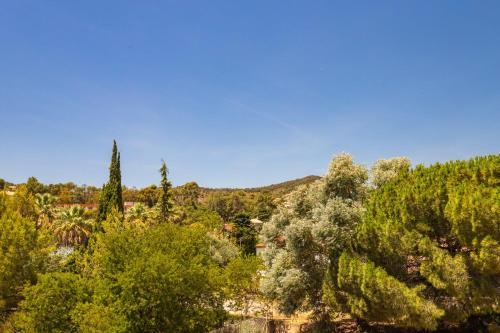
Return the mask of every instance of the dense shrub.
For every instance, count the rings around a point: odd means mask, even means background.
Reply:
[[[65,333],[76,332],[77,327],[71,319],[71,312],[79,302],[83,302],[88,301],[89,296],[82,280],[78,275],[70,273],[48,273],[40,276],[37,284],[29,287],[24,290],[23,295],[25,298],[20,305],[21,310],[15,317],[17,328],[23,332],[52,333]]]
[[[50,268],[51,261],[50,252],[54,249],[52,237],[44,230],[36,230],[36,222],[22,216],[12,208],[15,205],[5,196],[0,193],[0,319],[16,308],[17,304],[22,298],[21,292],[24,285],[35,283],[37,279],[37,273],[45,271]]]
[[[94,291],[93,300],[97,306],[107,305],[117,310],[119,315],[126,319],[128,332],[200,332],[219,324],[226,314],[222,306],[224,300],[222,271],[215,259],[210,255],[212,243],[204,231],[194,228],[169,225],[161,225],[138,234],[134,229],[114,230],[110,227],[106,233],[96,235],[96,240],[83,263],[84,277],[90,281],[94,280],[96,287]]]
[[[78,260],[75,273],[52,273],[40,275],[38,283],[24,290],[19,312],[15,315],[14,322],[17,331],[34,333],[51,332],[204,332],[222,323],[226,316],[223,306],[226,296],[235,292],[227,289],[225,268],[218,262],[220,255],[213,257],[214,239],[207,237],[204,229],[166,224],[148,229],[128,228],[113,223],[118,222],[113,219],[104,223],[104,232],[96,234],[89,247]]]

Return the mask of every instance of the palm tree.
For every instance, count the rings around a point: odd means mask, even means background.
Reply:
[[[55,197],[48,193],[41,194],[37,193],[35,197],[35,203],[37,212],[39,216],[37,223],[37,227],[44,225],[49,225],[52,223],[54,216],[54,207]]]
[[[132,223],[145,223],[149,216],[149,213],[147,208],[144,204],[140,203],[136,203],[127,211],[126,216],[127,221],[131,222]]]
[[[73,246],[77,244],[82,244],[86,242],[92,231],[93,221],[85,219],[84,215],[85,209],[76,205],[67,210],[63,211],[55,222],[53,231],[58,240],[60,245],[65,246]]]

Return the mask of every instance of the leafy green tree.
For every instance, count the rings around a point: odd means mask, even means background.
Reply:
[[[104,233],[97,233],[90,246],[77,260],[76,273],[52,273],[40,275],[37,284],[27,287],[23,293],[24,299],[13,319],[15,332],[156,332],[205,332],[221,324],[226,317],[223,305],[228,295],[225,287],[226,277],[223,267],[236,256],[230,253],[231,244],[212,235],[207,236],[205,229],[167,224],[148,229],[125,228],[122,223],[113,221],[120,214],[114,209],[103,224]]]
[[[200,188],[196,182],[189,182],[173,189],[173,194],[174,200],[178,205],[191,207],[193,208],[197,208],[200,194]]]
[[[17,304],[21,298],[20,292],[25,284],[31,284],[36,282],[36,274],[42,272],[51,267],[52,260],[49,254],[54,249],[52,239],[46,230],[37,230],[35,222],[23,217],[17,212],[13,210],[6,196],[0,194],[0,321],[5,314],[15,309]]]
[[[187,206],[178,206],[174,207],[175,211],[177,208],[177,214],[176,219],[173,221],[178,224],[194,226],[201,226],[208,231],[212,232],[221,230],[224,224],[220,216],[216,213],[208,209],[200,207],[199,208],[195,208]]]
[[[85,204],[92,203],[93,199],[93,197],[96,193],[97,192],[97,188],[93,186],[81,185],[83,186],[75,186],[74,190],[73,191],[73,198],[72,203]]]
[[[26,185],[19,185],[16,189],[11,201],[10,204],[11,209],[17,211],[21,216],[29,219],[37,222],[38,217],[37,208],[36,209],[35,199],[34,195],[28,190]]]
[[[363,222],[358,227],[354,249],[343,254],[339,265],[338,274],[332,278],[332,300],[339,305],[359,318],[372,321],[390,321],[399,326],[433,330],[441,323],[459,323],[475,317],[498,313],[500,270],[499,260],[500,242],[500,155],[474,158],[468,161],[457,161],[433,165],[429,167],[419,166],[412,170],[401,173],[392,181],[386,182],[371,195]]]
[[[29,333],[66,333],[77,332],[77,327],[75,323],[71,318],[72,312],[78,303],[88,301],[89,296],[83,280],[78,275],[71,273],[65,273],[55,272],[41,275],[40,274],[38,283],[25,289],[23,292],[24,299],[20,304],[20,311],[15,317],[15,326],[19,331]]]
[[[71,313],[71,318],[77,327],[77,333],[124,333],[128,332],[128,324],[125,317],[118,309],[100,304],[92,303],[78,303]]]
[[[93,282],[94,290],[93,303],[97,306],[108,306],[118,311],[117,315],[123,316],[126,321],[127,332],[204,332],[221,323],[225,316],[222,269],[210,255],[210,246],[204,230],[167,224],[163,224],[140,233],[132,229],[106,229],[104,233],[97,234],[96,239],[81,265],[85,277]]]
[[[233,219],[239,214],[246,213],[250,213],[245,204],[244,195],[241,191],[237,193],[221,193],[217,192],[209,194],[207,201],[207,208],[214,211],[218,213],[225,222],[229,222]]]
[[[123,192],[122,190],[123,197],[123,201],[126,202],[139,202],[141,201],[139,197],[140,190],[134,187],[130,188],[130,187],[123,186]]]
[[[6,186],[6,181],[2,178],[0,178],[0,190],[4,190]]]
[[[231,210],[234,216],[245,211],[245,204],[243,200],[242,199],[243,195],[242,197],[241,193],[235,193],[237,194],[233,194],[230,199],[231,205]]]
[[[166,223],[169,216],[173,206],[172,201],[172,195],[171,190],[172,186],[170,182],[167,177],[168,175],[168,169],[165,162],[163,160],[162,165],[160,170],[161,178],[161,192],[159,202],[159,212],[161,222]]]
[[[71,182],[66,183],[48,184],[46,187],[46,192],[57,198],[58,203],[65,204],[81,204],[98,203],[99,199],[99,193],[100,191],[97,187],[84,185],[79,186]]]
[[[26,183],[26,187],[29,193],[30,193],[33,195],[38,194],[36,193],[41,193],[45,192],[45,186],[41,183],[39,182],[37,178],[33,177],[29,177]]]
[[[247,257],[238,257],[230,261],[224,269],[225,283],[225,292],[229,300],[228,305],[234,310],[241,311],[244,315],[248,314],[249,308],[260,298],[259,279],[260,276],[259,271],[264,269],[262,259],[256,256],[249,256]]]
[[[268,221],[271,217],[273,213],[276,208],[273,198],[269,192],[263,192],[258,194],[255,203],[255,207],[254,214],[259,220],[264,221]]]
[[[234,218],[235,232],[234,234],[236,243],[240,248],[242,255],[246,256],[251,255],[255,255],[256,251],[255,247],[257,243],[257,234],[252,225],[249,216],[245,214],[239,214]]]
[[[230,218],[231,218],[233,213],[230,206],[228,198],[223,195],[219,193],[211,193],[207,200],[207,207],[211,210],[219,214],[219,215],[225,222],[229,222]]]
[[[151,185],[147,187],[140,190],[138,194],[138,200],[144,203],[150,208],[154,207],[157,203],[159,198],[159,196],[161,189],[160,189],[155,185]]]
[[[114,209],[115,209],[122,213],[124,212],[122,193],[120,158],[120,154],[118,151],[116,141],[113,141],[112,157],[109,169],[109,180],[102,188],[100,196],[98,212],[98,222],[104,221],[109,213]]]

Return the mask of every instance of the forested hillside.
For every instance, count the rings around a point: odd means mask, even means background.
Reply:
[[[260,195],[268,195],[274,200],[279,200],[299,186],[311,183],[321,177],[312,175],[296,179],[266,186],[251,188],[215,188],[201,187],[195,182],[190,182],[172,188],[174,199],[179,202],[192,201],[192,204],[207,204],[211,197],[238,197],[240,201],[251,201]],[[85,185],[79,185],[72,183],[43,184],[35,177],[30,177],[25,184],[16,184],[10,183],[0,178],[0,190],[25,186],[34,194],[41,193],[47,193],[53,196],[56,204],[66,204],[97,205],[99,201],[100,193],[102,189],[95,186]],[[124,202],[139,202],[151,207],[157,203],[161,190],[157,185],[151,185],[147,187],[139,189],[132,187],[123,186],[122,193]]]
[[[248,188],[207,188],[201,187],[201,191],[206,191],[207,193],[216,192],[227,192],[225,193],[242,191],[245,192],[268,192],[275,197],[280,197],[289,193],[297,187],[301,185],[307,185],[311,183],[320,178],[319,176],[310,175],[305,177],[295,179],[275,184],[260,187]]]

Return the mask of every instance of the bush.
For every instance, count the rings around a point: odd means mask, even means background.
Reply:
[[[111,307],[93,303],[79,303],[71,313],[71,317],[78,328],[77,333],[123,333],[127,332],[127,323],[126,318],[115,309]]]
[[[51,259],[48,254],[54,249],[52,239],[45,230],[36,230],[36,222],[27,218],[23,217],[17,212],[11,209],[11,204],[5,196],[0,193],[0,319],[8,312],[13,310],[22,297],[20,293],[24,285],[36,283],[37,272],[43,272],[50,267]]]
[[[211,255],[211,242],[205,231],[195,228],[171,225],[166,224],[137,233],[132,229],[109,229],[104,233],[98,235],[86,257],[80,264],[84,270],[84,275],[94,286],[93,302],[95,307],[107,306],[114,309],[113,315],[126,323],[115,329],[127,328],[127,332],[196,332],[205,331],[221,323],[225,319],[223,285],[223,270]],[[79,318],[79,323],[89,323],[89,319],[98,314],[95,308],[89,308]],[[105,321],[104,326],[111,323]]]
[[[70,273],[49,273],[40,276],[37,284],[29,287],[24,290],[23,295],[25,298],[20,304],[21,312],[19,312],[15,318],[16,325],[22,332],[33,333],[68,333],[77,331],[77,327],[71,319],[71,313],[79,301],[80,302],[88,301],[89,296],[82,280],[78,275]]]

